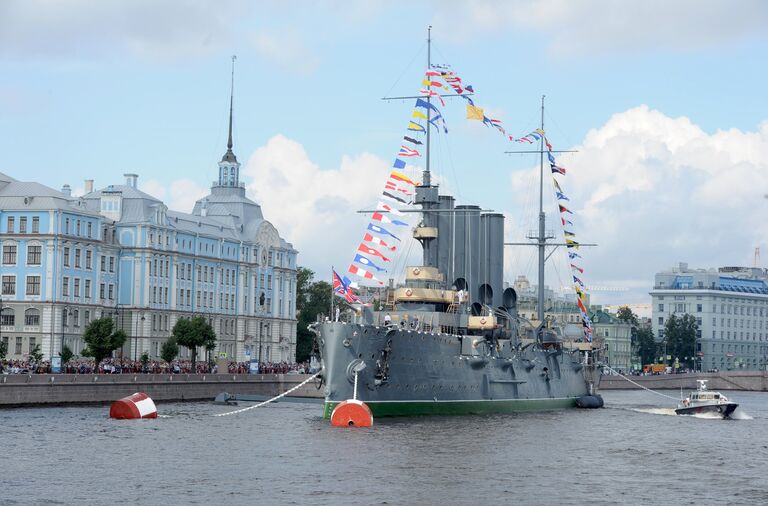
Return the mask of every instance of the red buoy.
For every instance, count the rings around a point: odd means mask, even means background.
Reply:
[[[334,409],[331,416],[331,425],[335,427],[371,427],[373,423],[373,416],[371,410],[364,402],[358,400],[350,399],[340,402]]]
[[[130,419],[153,418],[157,418],[157,412],[155,404],[149,396],[145,393],[139,392],[125,398],[112,402],[110,409],[110,417],[116,419]]]

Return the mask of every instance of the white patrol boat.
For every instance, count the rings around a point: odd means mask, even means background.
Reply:
[[[718,414],[724,418],[728,418],[738,406],[738,404],[730,401],[722,394],[718,392],[708,390],[706,384],[708,380],[697,380],[698,386],[697,390],[681,401],[675,411],[677,415],[692,415],[706,413],[714,413]]]

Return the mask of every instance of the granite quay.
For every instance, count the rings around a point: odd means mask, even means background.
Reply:
[[[298,374],[126,374],[115,375],[77,374],[23,374],[23,375],[0,375],[0,407],[98,403],[108,403],[138,392],[145,392],[155,401],[211,401],[222,392],[270,397],[282,393],[307,379],[310,375]],[[317,389],[314,383],[310,382],[292,393],[292,397],[322,398],[322,391]]]
[[[665,374],[649,376],[628,376],[632,381],[651,390],[672,389],[695,390],[697,386],[697,380],[703,379],[708,381],[707,385],[710,390],[768,391],[768,371],[726,371],[715,373]],[[611,390],[634,389],[641,388],[616,375],[605,375],[601,377],[599,386],[600,390]]]

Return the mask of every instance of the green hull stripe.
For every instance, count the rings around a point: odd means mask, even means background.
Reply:
[[[457,415],[487,414],[500,413],[508,413],[568,408],[575,407],[576,398],[542,398],[538,399],[510,399],[466,401],[400,401],[366,402],[375,417],[387,416]],[[325,401],[323,417],[329,419],[338,402]]]

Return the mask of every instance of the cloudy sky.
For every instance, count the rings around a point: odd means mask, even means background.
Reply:
[[[433,25],[433,61],[449,64],[476,88],[476,101],[518,136],[538,126],[541,95],[546,94],[545,128],[555,148],[579,150],[560,159],[568,174],[562,181],[579,240],[600,245],[582,252],[584,276],[596,303],[645,303],[654,273],[684,260],[694,267],[753,264],[755,248],[760,247],[768,264],[768,96],[766,89],[768,42],[768,3],[758,0],[699,0],[616,2],[606,0],[373,2],[369,1],[270,2],[173,0],[167,1],[4,0],[0,2],[0,170],[16,178],[81,189],[85,178],[95,178],[97,187],[122,182],[124,172],[140,173],[139,186],[176,210],[189,211],[210,186],[225,148],[231,54],[236,54],[234,141],[249,195],[262,205],[266,216],[300,252],[300,263],[320,272],[349,262],[367,221],[355,211],[375,206],[412,108],[412,101],[383,102],[380,97],[410,95],[418,90],[426,61],[426,29]],[[536,157],[503,153],[521,146],[466,118],[462,102],[451,99],[443,110],[450,132],[435,139],[432,169],[445,192],[506,214],[508,241],[520,241],[536,224]],[[507,277],[536,274],[531,250],[507,249]],[[561,252],[555,252],[548,285],[568,285],[568,266]],[[553,219],[548,227],[559,231],[555,201],[548,190],[545,205]]]

